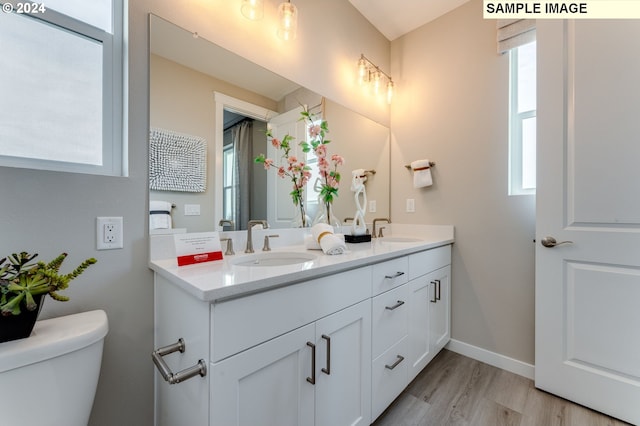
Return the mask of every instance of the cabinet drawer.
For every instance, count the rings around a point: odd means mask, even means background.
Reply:
[[[409,287],[405,284],[387,292],[381,294],[373,298],[372,309],[372,328],[373,332],[372,347],[372,356],[374,359],[377,357],[407,334],[408,327]]]
[[[211,347],[212,361],[216,362],[222,359],[345,308],[371,297],[371,289],[370,285],[372,270],[370,266],[283,287],[212,305]]]
[[[409,279],[413,279],[443,267],[451,263],[451,245],[444,246],[409,255]]]
[[[402,257],[373,265],[373,282],[372,293],[374,296],[408,282],[408,275],[409,267],[407,257]]]
[[[372,420],[376,419],[404,389],[408,383],[407,341],[405,337],[372,362]]]

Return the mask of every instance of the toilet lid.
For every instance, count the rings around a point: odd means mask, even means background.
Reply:
[[[108,331],[108,322],[106,314],[103,310],[96,310],[44,320],[37,321],[31,336],[23,339],[0,343],[0,373],[59,356],[84,348],[104,338]]]

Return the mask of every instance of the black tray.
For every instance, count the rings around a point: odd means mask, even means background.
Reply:
[[[345,241],[348,243],[355,243],[370,242],[371,240],[371,234],[357,235],[351,235],[347,234],[343,237],[345,237]]]

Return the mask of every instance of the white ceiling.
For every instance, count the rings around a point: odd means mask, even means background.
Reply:
[[[470,0],[349,0],[352,5],[363,15],[384,35],[391,41],[429,22],[469,1]]]

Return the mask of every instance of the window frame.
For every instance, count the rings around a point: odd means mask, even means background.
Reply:
[[[525,120],[537,117],[537,108],[532,110],[518,112],[518,52],[519,46],[509,50],[509,169],[508,173],[509,177],[509,182],[508,195],[535,195],[537,188],[523,188],[523,143],[522,133],[523,123]]]
[[[124,35],[125,15],[124,4],[125,0],[113,0],[113,34],[76,19],[49,9],[44,13],[21,14],[27,19],[35,19],[60,31],[65,31],[75,34],[79,37],[95,40],[102,45],[102,62],[103,66],[102,83],[102,165],[49,160],[37,158],[9,156],[0,154],[0,166],[78,173],[114,176],[125,176],[127,171],[125,164],[126,134],[124,125],[125,103],[125,87],[124,70],[125,58]],[[0,1],[1,4],[14,2]]]

